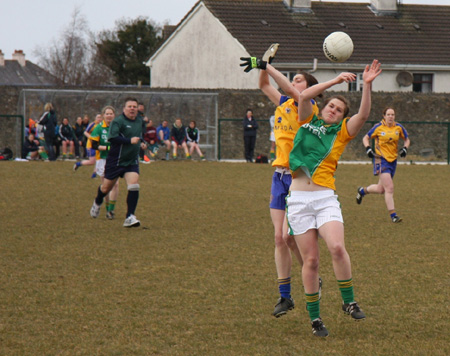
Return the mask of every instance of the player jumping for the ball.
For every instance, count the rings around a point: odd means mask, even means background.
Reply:
[[[380,63],[375,59],[371,65],[367,65],[363,73],[363,89],[359,111],[348,119],[349,108],[346,99],[341,96],[335,96],[326,100],[320,114],[317,114],[311,101],[328,88],[340,83],[354,81],[357,76],[353,73],[342,73],[334,79],[305,89],[299,96],[299,115],[300,127],[294,140],[294,146],[290,154],[289,161],[293,177],[287,202],[287,212],[290,234],[294,236],[303,260],[302,274],[308,310],[314,335],[321,337],[329,336],[321,318],[318,275],[319,271],[319,251],[318,236],[322,237],[331,255],[334,271],[343,301],[342,310],[356,320],[364,319],[365,315],[354,298],[353,283],[350,258],[346,250],[344,240],[344,227],[340,204],[335,193],[334,177],[338,161],[347,144],[357,135],[369,116],[371,105],[371,84],[381,72]]]
[[[255,67],[260,69],[259,86],[266,96],[276,105],[274,129],[276,148],[276,158],[272,164],[275,169],[272,180],[270,202],[270,214],[274,228],[275,246],[275,262],[278,280],[278,286],[280,295],[273,312],[274,317],[280,317],[294,308],[294,301],[291,295],[291,270],[292,262],[291,251],[302,266],[303,261],[295,241],[288,233],[285,209],[286,204],[285,200],[292,180],[289,168],[289,155],[292,149],[294,138],[300,126],[297,120],[298,116],[298,105],[296,101],[303,90],[318,83],[316,78],[309,73],[303,72],[296,74],[291,83],[287,78],[270,64],[278,48],[278,44],[272,44],[261,59],[244,57],[241,66],[247,66],[246,73]],[[286,95],[281,95],[278,89],[270,84],[269,76],[273,78]],[[314,100],[314,110],[318,112],[317,106]],[[252,63],[257,64],[252,67]]]

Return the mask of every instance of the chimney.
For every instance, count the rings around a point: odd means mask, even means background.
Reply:
[[[396,14],[397,12],[397,0],[371,0],[370,7],[373,12],[378,15],[389,15]]]
[[[307,13],[312,12],[311,7],[311,0],[283,0],[284,5],[287,7],[290,12],[302,12]]]
[[[23,50],[15,50],[15,51],[12,56],[12,59],[18,61],[19,63],[22,67],[25,67],[26,63],[25,58],[25,53],[24,55]]]
[[[166,41],[171,35],[174,31],[175,31],[176,27],[175,25],[164,25],[163,30],[162,37],[163,35],[163,41]]]
[[[3,52],[0,50],[0,67],[4,67],[5,65],[5,61]]]

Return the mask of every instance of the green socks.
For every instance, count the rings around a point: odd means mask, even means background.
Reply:
[[[319,294],[318,292],[313,294],[309,294],[305,293],[306,299],[307,308],[309,315],[311,321],[312,321],[320,317],[320,305]]]
[[[344,304],[348,304],[354,302],[354,298],[353,283],[352,279],[348,279],[350,280],[338,280],[338,284],[341,294]]]

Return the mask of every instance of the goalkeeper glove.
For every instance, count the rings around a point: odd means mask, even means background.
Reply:
[[[371,147],[369,146],[367,146],[366,149],[366,154],[367,154],[369,158],[374,158],[374,156],[375,156],[373,151]]]
[[[400,156],[402,157],[406,157],[407,153],[407,149],[408,148],[404,147],[400,150]]]
[[[267,65],[267,61],[264,61],[255,57],[240,57],[240,60],[244,62],[239,65],[242,67],[246,66],[247,67],[243,70],[246,72],[250,72],[249,71],[255,68],[257,68],[265,70]]]
[[[278,43],[274,43],[268,48],[262,58],[262,60],[267,62],[270,64],[275,56],[278,49],[279,45]]]

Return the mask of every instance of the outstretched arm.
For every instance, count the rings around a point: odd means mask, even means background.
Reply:
[[[366,67],[363,74],[363,88],[360,106],[358,113],[357,113],[350,118],[347,124],[347,129],[350,136],[356,136],[368,118],[370,113],[371,107],[371,99],[372,83],[378,75],[382,72],[381,65],[378,60],[374,60],[370,66],[368,64]]]
[[[271,76],[286,95],[296,100],[299,96],[300,92],[294,87],[292,83],[286,76],[269,64],[267,64],[266,68],[266,72]]]
[[[300,93],[298,102],[299,106],[299,121],[304,121],[312,114],[313,108],[311,100],[315,98],[321,94],[326,90],[331,87],[337,84],[344,82],[350,82],[356,80],[356,76],[354,73],[344,72],[338,76],[330,81],[319,83],[306,89],[301,93]]]
[[[273,86],[270,83],[270,81],[268,73],[266,70],[260,70],[259,79],[259,87],[266,96],[277,106],[278,106],[280,101],[281,95],[279,91]]]

